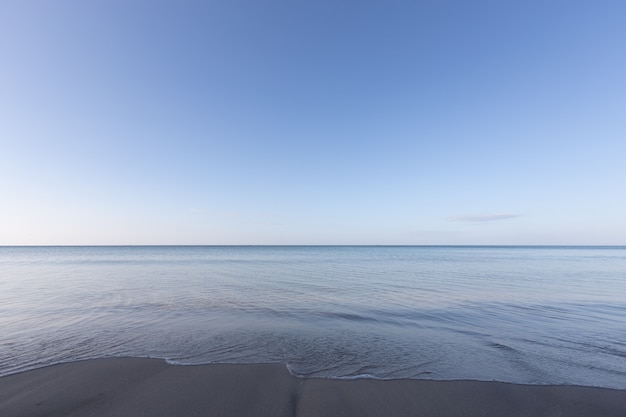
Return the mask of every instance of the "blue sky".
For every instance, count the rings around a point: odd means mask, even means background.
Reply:
[[[204,1],[5,1],[0,6],[0,245],[71,244],[626,244],[626,1],[278,1],[226,0]]]

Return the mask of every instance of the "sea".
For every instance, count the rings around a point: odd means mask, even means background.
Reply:
[[[365,378],[392,379],[483,380],[530,384],[566,384],[626,389],[626,247],[370,246],[169,246],[77,247],[0,247],[0,376],[58,363],[105,357],[159,357],[176,366],[216,363],[283,363],[294,376],[350,379]]]

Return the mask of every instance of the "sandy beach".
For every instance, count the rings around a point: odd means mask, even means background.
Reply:
[[[84,361],[57,365],[0,378],[0,415],[4,417],[33,416],[296,416],[436,416],[441,417],[464,416],[585,416],[624,417],[626,413],[626,391],[576,386],[537,386],[490,382],[468,381],[299,379],[291,376],[283,365],[225,365],[173,366],[156,359],[115,358]]]

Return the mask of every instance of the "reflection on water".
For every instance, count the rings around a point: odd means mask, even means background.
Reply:
[[[62,361],[107,356],[161,357],[179,365],[218,362],[283,362],[295,375],[348,378],[369,377],[386,378],[480,379],[527,383],[572,384],[626,388],[626,248],[518,247],[61,247],[21,248],[1,247],[0,260],[0,375]]]

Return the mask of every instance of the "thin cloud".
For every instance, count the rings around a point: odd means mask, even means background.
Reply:
[[[503,220],[517,218],[522,216],[518,214],[506,213],[495,213],[491,214],[483,214],[461,215],[448,218],[449,221],[462,222],[487,222]]]

